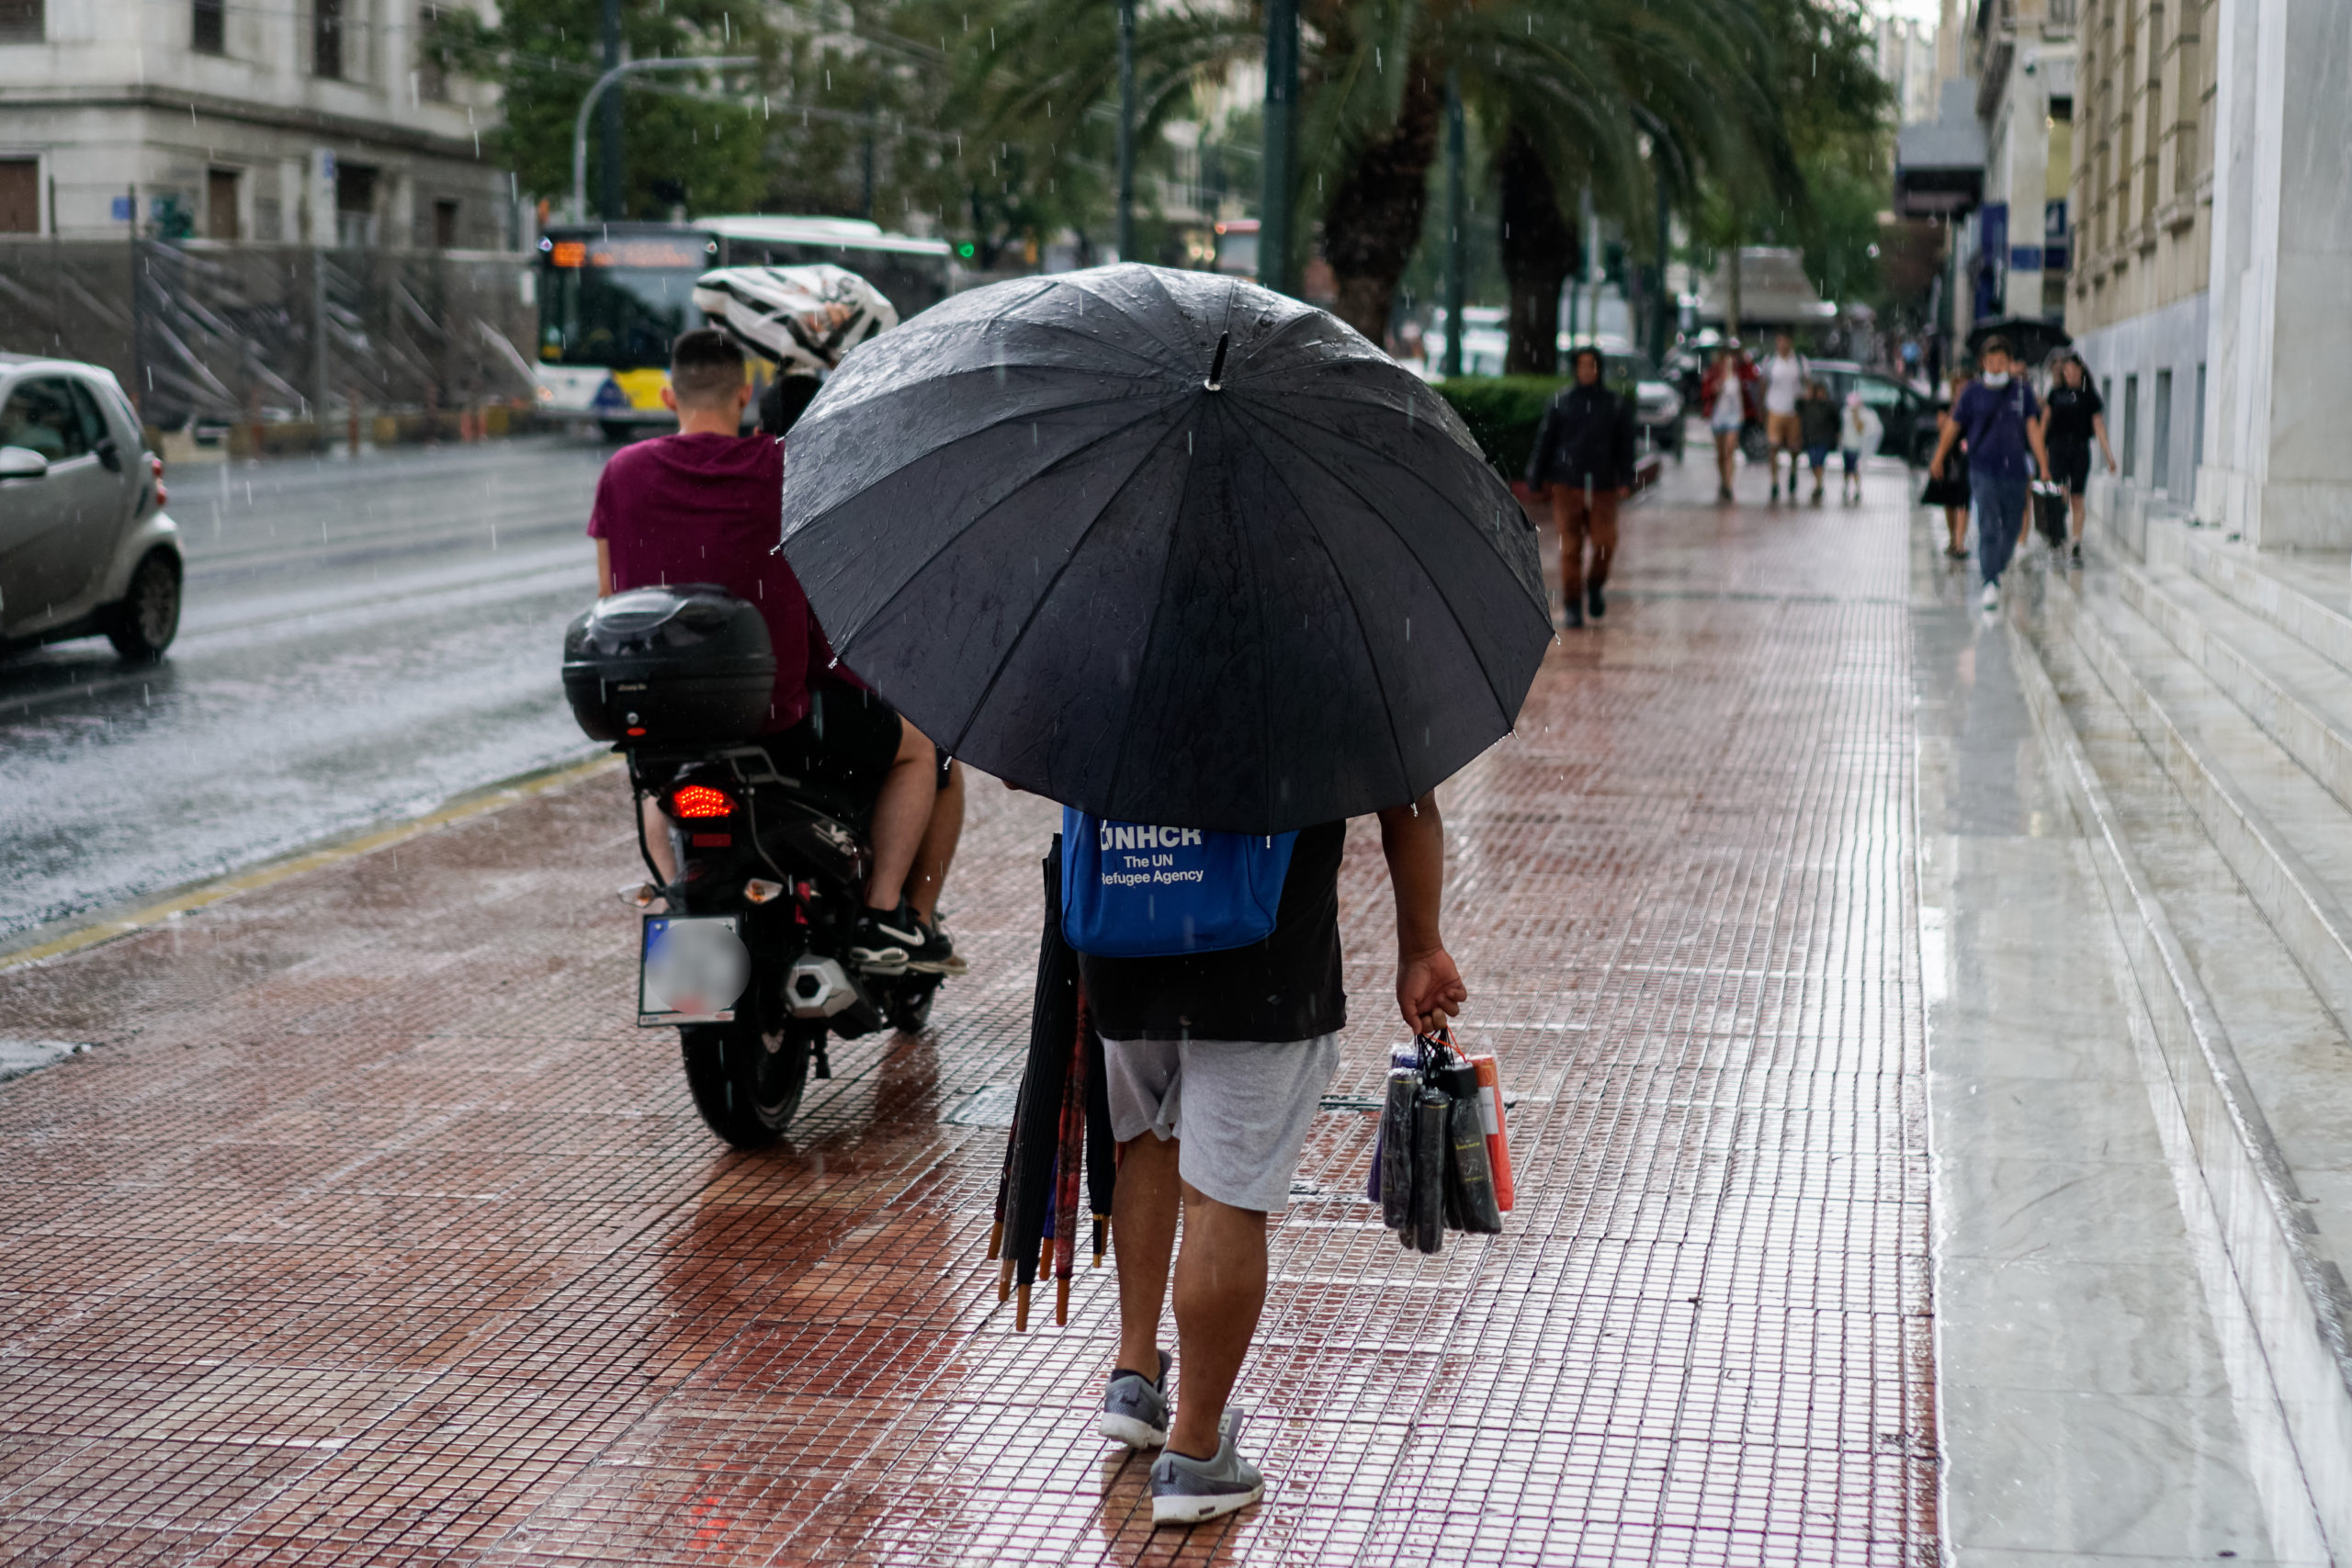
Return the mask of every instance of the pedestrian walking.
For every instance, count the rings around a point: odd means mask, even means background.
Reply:
[[[1719,502],[1733,501],[1733,477],[1737,461],[1741,436],[1749,418],[1758,373],[1736,343],[1726,343],[1718,349],[1715,358],[1702,378],[1701,395],[1714,443],[1719,472]]]
[[[1804,360],[1796,354],[1790,333],[1776,333],[1773,353],[1761,368],[1767,440],[1771,468],[1771,502],[1781,500],[1781,458],[1785,452],[1789,460],[1789,495],[1792,502],[1797,497],[1797,457],[1803,444],[1803,428],[1798,406],[1808,374]]]
[[[1842,467],[1841,502],[1857,505],[1861,500],[1860,468],[1863,457],[1877,451],[1883,434],[1883,423],[1858,390],[1848,392],[1840,420],[1838,442]]]
[[[1829,452],[1839,444],[1841,417],[1838,406],[1831,398],[1827,387],[1818,380],[1809,380],[1798,412],[1806,462],[1813,482],[1809,501],[1817,506],[1825,501],[1826,459]],[[1795,496],[1795,481],[1792,468],[1791,490],[1792,502]]]
[[[1967,559],[1966,541],[1971,499],[1968,479],[1968,457],[1963,436],[1954,445],[1952,410],[1971,382],[1965,371],[1955,371],[1950,378],[1946,398],[1938,410],[1939,452],[1945,454],[1941,471],[1933,470],[1920,498],[1920,503],[1943,509],[1949,538],[1943,554],[1950,559]]]
[[[1951,423],[1942,434],[1930,473],[1940,477],[1950,448],[1963,437],[1967,441],[1969,486],[1978,527],[1978,561],[1984,581],[1983,603],[1988,611],[1997,604],[2000,581],[2018,540],[2033,472],[2049,472],[2049,459],[2043,446],[2041,404],[2022,376],[2015,373],[2008,342],[1997,335],[1986,339],[1980,352],[1981,374],[1954,401]]]
[[[1559,544],[1564,626],[1576,628],[1605,615],[1604,587],[1618,543],[1619,501],[1630,495],[1634,476],[1634,421],[1626,401],[1601,383],[1602,356],[1588,344],[1571,354],[1572,382],[1546,402],[1527,466],[1526,480],[1538,496],[1547,493]]]
[[[2086,508],[2085,493],[2091,465],[2091,446],[2095,439],[2109,474],[2119,471],[2103,417],[2103,402],[2080,358],[2069,352],[2059,363],[2053,383],[2047,395],[2041,433],[2050,461],[2047,478],[2065,490],[2070,515],[2070,557],[2075,564],[2081,562]]]
[[[1511,729],[1553,637],[1533,528],[1463,425],[1426,385],[1327,313],[1230,277],[1123,264],[962,293],[849,355],[797,423],[781,542],[844,660],[973,765],[1064,805],[1061,935],[1080,955],[1080,1010],[1102,1041],[1108,1119],[1123,1153],[1110,1196],[1121,1303],[1121,1341],[1092,1428],[1161,1451],[1150,1469],[1154,1522],[1193,1523],[1249,1506],[1264,1485],[1227,1406],[1267,1294],[1266,1214],[1286,1203],[1300,1149],[1334,1067],[1345,1010],[1336,898],[1347,818],[1376,815],[1397,909],[1399,1017],[1417,1033],[1441,1027],[1467,996],[1438,931],[1444,846],[1435,786]],[[1040,1173],[1071,1112],[1070,1078],[1042,1073],[1022,1164]],[[1005,1192],[1009,1245],[1034,1247],[1045,1188],[1024,1178]],[[1171,1278],[1179,1341],[1172,1358],[1156,1341]],[[1045,1048],[1079,1058],[1068,1030],[1047,1029]],[[1075,1196],[1065,1179],[1054,1208],[1076,1224]]]

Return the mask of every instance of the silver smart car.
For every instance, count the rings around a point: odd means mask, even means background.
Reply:
[[[165,513],[161,460],[146,450],[140,423],[112,373],[91,365],[0,354],[0,650],[103,633],[126,660],[158,660],[177,632],[184,564],[175,525]]]

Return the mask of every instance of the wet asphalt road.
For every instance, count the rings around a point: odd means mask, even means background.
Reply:
[[[166,476],[189,565],[181,632],[163,665],[126,667],[98,637],[0,660],[0,941],[33,926],[221,873],[371,822],[417,813],[470,787],[591,753],[562,700],[559,672],[561,628],[594,594],[593,547],[581,533],[606,448],[583,443],[539,441],[395,453],[350,460],[177,468]]]

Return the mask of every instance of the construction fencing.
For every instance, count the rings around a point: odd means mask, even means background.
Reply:
[[[0,352],[51,355],[99,364],[113,370],[152,426],[171,430],[200,423],[254,426],[300,421],[323,429],[329,417],[462,410],[488,405],[531,405],[537,388],[527,354],[537,334],[528,256],[503,253],[403,251],[199,242],[71,242],[14,237],[0,243]]]

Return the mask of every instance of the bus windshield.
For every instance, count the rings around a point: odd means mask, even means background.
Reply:
[[[539,356],[543,363],[624,369],[666,366],[674,337],[701,320],[690,302],[695,277],[716,263],[716,244],[698,232],[678,230],[666,234],[631,236],[596,229],[578,233],[551,232],[541,241]]]

